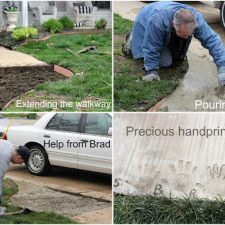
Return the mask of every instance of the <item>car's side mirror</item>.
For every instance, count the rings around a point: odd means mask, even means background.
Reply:
[[[108,135],[111,136],[112,136],[112,128],[111,126],[108,130]]]

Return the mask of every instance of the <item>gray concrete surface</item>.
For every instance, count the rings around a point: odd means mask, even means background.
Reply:
[[[166,99],[162,103],[158,110],[159,111],[209,111],[206,106],[204,110],[204,104],[200,105],[200,102],[197,104],[196,100],[203,102],[213,102],[215,103],[220,101],[221,97],[218,91],[218,84],[216,74],[216,68],[214,63],[210,62],[206,63],[205,60],[201,58],[190,52],[188,53],[189,65],[189,69],[187,73],[177,89]],[[215,107],[215,109],[211,109],[210,111],[220,111],[218,107]],[[221,111],[225,111],[222,108]]]
[[[3,47],[0,47],[0,55],[5,57],[1,57],[0,60],[0,67],[17,67],[34,66],[39,66],[48,65],[44,62],[40,61],[33,57],[29,55],[15,51],[9,50]]]
[[[225,199],[225,190],[224,186],[225,182],[225,153],[224,148],[225,144],[224,131],[224,113],[146,113],[142,114],[132,113],[121,113],[114,116],[115,133],[114,152],[114,192],[118,193],[136,195],[150,195],[187,198],[196,198]],[[126,133],[127,127],[134,127],[133,132]]]

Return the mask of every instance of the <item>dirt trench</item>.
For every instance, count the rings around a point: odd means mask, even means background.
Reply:
[[[1,91],[0,100],[0,110],[2,110],[7,103],[14,98],[34,89],[38,84],[46,82],[51,82],[65,79],[66,77],[53,71],[53,66],[49,65],[50,66],[38,66],[16,67],[10,67],[0,68],[0,93]]]

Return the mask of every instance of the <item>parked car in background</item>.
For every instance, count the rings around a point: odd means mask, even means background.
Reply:
[[[73,168],[111,174],[112,172],[112,150],[111,146],[112,132],[112,119],[111,114],[107,113],[45,113],[34,125],[28,126],[14,126],[10,127],[5,138],[11,142],[16,147],[20,145],[25,145],[30,149],[31,154],[26,166],[31,173],[35,175],[44,175],[48,173],[52,166],[59,166]],[[0,135],[2,135],[7,127],[4,126],[0,126]]]
[[[225,5],[224,1],[200,1],[205,4],[206,4],[215,8],[218,8],[220,11],[221,22],[223,26],[224,30],[225,28]]]

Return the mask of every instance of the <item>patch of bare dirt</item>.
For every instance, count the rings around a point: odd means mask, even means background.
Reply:
[[[46,82],[51,82],[65,79],[66,77],[57,73],[53,72],[52,66],[37,66],[35,67],[12,67],[0,68],[0,89],[1,93],[0,98],[0,110],[12,99],[34,89],[38,84]]]

